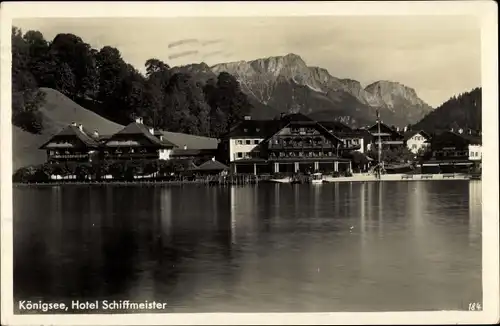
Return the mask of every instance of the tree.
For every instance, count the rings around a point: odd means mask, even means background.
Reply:
[[[169,71],[170,67],[162,61],[155,58],[151,58],[153,59],[148,59],[145,64],[146,68],[146,76],[149,78],[154,78],[154,75],[161,75],[161,74]]]
[[[70,97],[74,94],[76,87],[75,76],[72,71],[70,67],[67,63],[63,63],[57,67],[55,82],[57,89],[64,94]]]
[[[126,74],[126,65],[122,58],[118,49],[109,46],[105,46],[95,55],[97,68],[99,72],[98,83],[99,85],[98,100],[105,102],[111,98],[121,83]]]
[[[97,82],[98,76],[97,63],[89,44],[85,43],[80,37],[72,34],[58,34],[51,43],[49,52],[55,57],[57,62],[69,64],[68,65],[75,76],[75,85],[76,87],[74,96],[81,98],[88,94],[93,92],[95,83]]]
[[[17,126],[27,131],[34,133],[40,133],[43,128],[43,121],[42,116],[38,110],[44,103],[45,99],[45,94],[39,91],[35,78],[29,69],[30,65],[30,47],[23,37],[20,29],[13,27],[11,36],[12,46],[12,123]]]

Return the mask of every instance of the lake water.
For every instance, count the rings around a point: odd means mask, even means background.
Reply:
[[[415,181],[417,182],[349,183],[315,185],[265,184],[254,186],[210,187],[198,185],[145,187],[137,186],[93,186],[15,187],[14,192],[14,291],[16,300],[43,300],[47,302],[73,300],[154,300],[167,303],[169,312],[276,312],[446,310],[466,310],[469,302],[482,302],[481,263],[481,181]]]

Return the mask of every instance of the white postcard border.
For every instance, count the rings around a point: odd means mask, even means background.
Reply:
[[[499,319],[499,225],[498,202],[498,37],[497,3],[493,1],[457,1],[403,2],[389,1],[357,2],[326,2],[304,1],[287,3],[279,2],[175,2],[171,3],[161,2],[86,2],[14,2],[1,4],[1,108],[0,113],[1,149],[0,153],[1,185],[1,323],[7,325],[81,325],[198,324],[395,324],[455,324],[462,323],[473,324],[496,323]],[[344,16],[375,15],[383,16],[394,15],[476,15],[481,21],[481,46],[483,102],[483,173],[485,177],[482,184],[483,211],[483,311],[473,312],[441,311],[437,312],[335,313],[285,313],[239,314],[219,313],[177,314],[77,315],[13,315],[12,251],[13,247],[12,216],[12,139],[11,116],[11,70],[10,36],[13,18],[56,17],[135,17],[254,16],[291,16],[313,15],[340,15]]]

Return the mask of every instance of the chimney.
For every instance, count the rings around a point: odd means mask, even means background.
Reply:
[[[154,128],[149,128],[150,133],[153,135],[154,135]],[[142,121],[141,122],[142,124]]]
[[[81,124],[79,124],[78,127],[81,132],[83,132],[83,125]]]
[[[184,145],[183,149],[186,150],[187,150],[187,145]]]
[[[212,161],[215,161],[215,157],[212,157]]]
[[[450,131],[453,132],[454,132],[454,128],[451,128]]]
[[[244,116],[244,120],[251,120],[251,116],[247,115],[248,116]]]
[[[136,123],[141,124],[143,123],[143,121],[142,117],[137,117],[135,120]]]
[[[406,125],[403,130],[405,132],[407,132],[408,127]]]
[[[396,131],[399,132],[400,130],[400,128],[398,127],[396,127]]]
[[[159,137],[160,141],[163,141],[163,135],[160,135]]]
[[[99,134],[97,130],[96,129],[93,133],[94,137],[97,138],[99,137]]]
[[[470,128],[468,131],[469,136],[470,135],[472,135],[472,131]]]
[[[280,115],[280,119],[283,119],[286,115],[286,113],[285,112],[281,112]]]
[[[77,126],[76,122],[72,122],[71,125],[71,126],[75,126],[76,127]]]

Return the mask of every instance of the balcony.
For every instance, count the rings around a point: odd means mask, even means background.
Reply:
[[[105,158],[122,159],[157,159],[159,158],[159,154],[157,153],[105,153]]]
[[[282,142],[274,143],[276,142],[270,142],[269,145],[269,149],[292,149],[311,148],[315,148],[320,149],[325,148],[329,149],[334,148],[332,143],[324,142],[288,142],[290,143]]]

